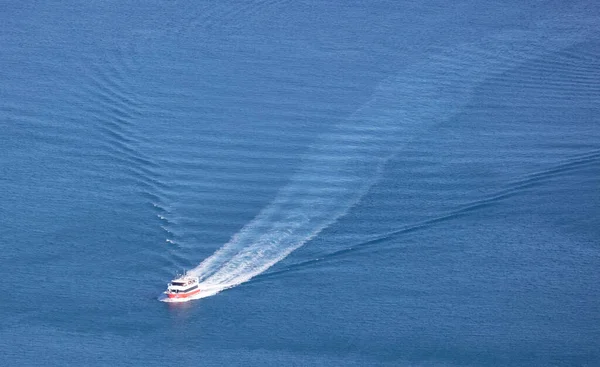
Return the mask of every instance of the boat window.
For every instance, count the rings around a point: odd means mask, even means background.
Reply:
[[[183,292],[189,292],[198,288],[198,285],[195,285],[187,289],[182,291]]]
[[[186,284],[182,282],[172,282],[171,285],[176,286],[183,286]]]

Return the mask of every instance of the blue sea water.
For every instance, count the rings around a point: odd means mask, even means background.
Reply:
[[[161,365],[369,366],[378,365],[600,365],[600,27],[600,7],[594,1],[306,1],[266,0],[262,1],[173,1],[3,2],[0,38],[0,235],[1,240],[0,365]],[[169,279],[187,269],[221,291],[209,297],[175,305],[157,300]]]

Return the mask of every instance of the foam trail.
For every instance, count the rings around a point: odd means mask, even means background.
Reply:
[[[202,277],[204,287],[218,287],[227,288],[241,283],[264,271],[302,245],[340,217],[365,194],[371,185],[376,181],[381,168],[388,158],[392,150],[389,137],[397,128],[394,119],[384,113],[375,116],[366,109],[359,111],[345,124],[336,127],[328,133],[320,136],[305,156],[301,166],[291,180],[290,184],[281,190],[274,201],[218,251],[189,273]]]
[[[201,288],[208,290],[197,298],[202,298],[242,283],[263,272],[314,237],[322,230],[336,221],[361,199],[378,178],[380,170],[399,147],[430,128],[449,119],[467,103],[477,85],[491,76],[500,74],[522,62],[571,45],[583,39],[581,29],[567,29],[555,21],[550,28],[543,23],[539,30],[514,32],[485,40],[475,45],[468,45],[439,53],[380,84],[371,99],[344,123],[336,126],[329,132],[320,136],[303,159],[303,163],[288,185],[281,190],[276,199],[227,243],[189,273],[201,277]]]
[[[287,187],[281,190],[276,199],[236,235],[222,248],[190,272],[203,278],[210,276],[206,284],[238,284],[265,270],[286,256],[340,217],[355,203],[360,199],[377,178],[379,168],[383,165],[390,150],[389,145],[374,135],[381,134],[384,126],[381,122],[378,129],[372,129],[370,143],[353,144],[336,131],[321,138],[304,158],[304,162]],[[357,127],[362,122],[354,121],[352,127]]]

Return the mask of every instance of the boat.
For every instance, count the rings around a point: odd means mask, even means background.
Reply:
[[[199,282],[199,278],[187,275],[183,275],[176,278],[171,281],[168,285],[167,289],[164,293],[171,299],[182,299],[189,298],[200,293]]]

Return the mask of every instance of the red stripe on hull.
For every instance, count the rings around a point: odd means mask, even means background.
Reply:
[[[188,293],[167,293],[169,299],[170,298],[187,298],[199,293],[201,290],[199,289],[197,289],[193,291]]]

